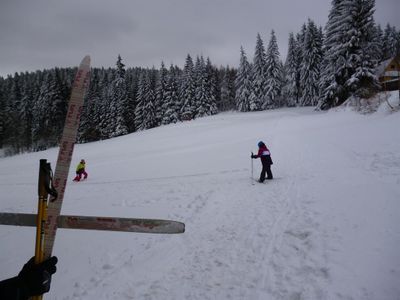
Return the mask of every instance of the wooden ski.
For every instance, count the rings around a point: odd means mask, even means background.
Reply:
[[[145,233],[164,234],[172,234],[183,233],[185,230],[185,224],[180,222],[170,220],[152,219],[125,218],[113,217],[86,216],[60,215],[57,219],[57,228],[70,229],[99,230],[111,231]],[[27,226],[32,227],[36,226],[37,214],[17,213],[0,213],[0,225],[23,226]]]
[[[90,80],[90,57],[85,55],[78,69],[73,85],[70,98],[63,132],[60,143],[60,147],[54,174],[53,180],[55,188],[58,194],[57,198],[51,196],[47,209],[47,219],[44,225],[45,232],[44,241],[44,259],[51,257],[57,229],[57,220],[60,213],[64,197],[65,190],[68,179],[70,165],[79,125],[80,116],[83,109],[84,100],[84,96]]]

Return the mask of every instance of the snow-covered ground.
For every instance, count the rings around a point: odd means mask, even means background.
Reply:
[[[351,111],[316,112],[309,108],[296,108],[250,113],[228,113],[153,129],[105,141],[76,146],[62,213],[73,214],[170,219],[186,222],[186,233],[178,235],[158,235],[93,231],[58,230],[54,253],[59,258],[58,271],[54,276],[51,290],[44,299],[314,299],[400,299],[400,114],[381,109],[371,115],[361,115]],[[39,158],[49,159],[54,169],[58,148],[45,151],[0,159],[0,211],[35,213],[37,204],[37,181]],[[0,278],[14,276],[34,251],[34,228],[0,226]],[[252,185],[250,152],[255,151],[258,140],[264,140],[272,152],[274,181]],[[81,158],[86,158],[89,180],[79,183],[72,182],[75,166]],[[254,177],[258,177],[261,162],[254,160]]]

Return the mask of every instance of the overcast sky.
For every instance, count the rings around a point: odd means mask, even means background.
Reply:
[[[282,59],[286,56],[288,35],[291,31],[298,32],[302,24],[310,17],[319,25],[325,26],[332,0],[141,0],[35,0],[0,0],[0,77],[16,72],[40,70],[57,66],[62,67],[76,66],[86,53],[91,56],[93,66],[114,67],[118,53],[127,67],[142,66],[159,68],[162,59],[167,66],[172,63],[182,67],[187,54],[208,56],[215,65],[226,65],[237,66],[239,62],[239,51],[242,44],[250,59],[254,52],[256,36],[259,31],[266,45],[269,41],[271,29],[275,30]],[[384,27],[388,22],[400,30],[400,0],[376,0],[375,20]]]

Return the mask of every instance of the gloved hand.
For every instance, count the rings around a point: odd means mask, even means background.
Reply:
[[[36,295],[40,295],[49,291],[50,290],[51,276],[53,274],[56,272],[57,257],[54,256],[37,265],[34,262],[34,257],[29,260],[24,266],[18,276],[18,281],[24,296],[29,297]]]
[[[257,156],[252,153],[251,158],[253,159],[257,158]]]

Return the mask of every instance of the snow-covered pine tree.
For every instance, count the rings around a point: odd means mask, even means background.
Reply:
[[[53,146],[57,144],[61,135],[63,127],[67,109],[67,102],[65,98],[63,98],[62,93],[59,76],[59,69],[56,68],[49,71],[48,75],[47,80],[44,84],[44,89],[42,89],[39,97],[39,101],[42,102],[42,105],[46,105],[44,117],[45,117],[44,124],[45,128],[44,129],[45,136],[43,136],[43,142],[45,139],[46,148]]]
[[[10,149],[6,150],[11,154],[18,153],[21,149],[18,137],[18,125],[19,118],[18,113],[20,108],[21,94],[21,79],[19,74],[15,72],[14,78],[8,77],[8,85],[6,88],[5,107],[3,117],[4,115],[4,144]]]
[[[32,138],[32,121],[33,117],[32,113],[33,99],[33,84],[32,77],[26,73],[24,77],[25,78],[23,84],[21,92],[21,101],[19,111],[19,122],[18,127],[19,133],[18,133],[21,138],[22,145],[22,151],[27,151],[31,150]]]
[[[301,69],[300,66],[302,65],[303,59],[303,45],[307,28],[306,23],[303,23],[303,24],[300,31],[296,35],[296,41],[298,56],[298,64],[299,66],[297,74],[298,82],[299,82],[298,89],[298,100],[297,105],[300,105],[300,99],[302,95],[303,91],[302,90],[302,86],[300,80],[300,73]]]
[[[212,66],[212,77],[214,81],[214,88],[215,102],[216,112],[217,114],[220,110],[221,98],[221,89],[223,77],[223,74],[222,67],[218,68],[214,66]]]
[[[301,106],[316,106],[318,102],[319,96],[320,65],[322,58],[322,38],[317,27],[313,21],[309,18],[302,47],[303,59],[300,71],[300,80],[303,93],[300,102]]]
[[[43,118],[44,108],[38,100],[39,98],[40,92],[42,89],[42,84],[40,84],[44,79],[42,78],[43,74],[42,73],[38,73],[35,79],[35,83],[38,84],[38,89],[35,94],[33,99],[32,108],[32,122],[31,126],[32,146],[32,150],[35,151],[39,151],[40,146],[38,142],[42,135],[41,132],[43,127],[42,122],[43,124]]]
[[[168,74],[168,70],[165,67],[164,62],[161,62],[161,66],[157,80],[156,85],[156,99],[155,103],[156,109],[156,118],[158,126],[162,124],[162,120],[165,112],[167,109],[167,104],[165,100],[165,95],[167,87]]]
[[[355,38],[350,39],[351,44],[350,46],[353,51],[349,58],[349,64],[353,67],[351,76],[347,81],[345,85],[349,87],[352,94],[358,97],[364,98],[368,98],[374,94],[380,87],[375,71],[378,61],[376,53],[379,53],[379,45],[375,41],[375,25],[373,17],[375,2],[375,0],[353,0],[350,6],[350,15],[353,16],[353,26],[348,32],[348,34]]]
[[[234,69],[232,69],[228,66],[226,68],[221,69],[222,74],[221,89],[221,99],[219,109],[221,111],[225,111],[235,109],[235,83],[236,73]]]
[[[271,36],[270,41],[267,49],[266,56],[266,82],[267,86],[266,101],[263,103],[262,108],[267,109],[278,107],[280,106],[280,99],[282,88],[283,81],[282,76],[283,72],[282,71],[283,66],[279,58],[279,52],[278,48],[277,41],[274,30],[271,30]]]
[[[371,72],[371,68],[375,63],[375,58],[376,54],[371,54],[373,39],[371,34],[373,22],[372,16],[375,3],[375,0],[333,0],[331,9],[326,27],[326,37],[324,41],[324,59],[323,64],[324,70],[322,71],[321,82],[322,95],[318,107],[321,109],[327,109],[333,106],[340,105],[351,95],[357,90],[365,95],[366,85],[372,84],[369,87],[374,90],[376,81],[373,77]],[[354,76],[355,72],[359,75]]]
[[[195,94],[196,90],[194,72],[194,64],[192,59],[189,53],[186,58],[185,64],[183,72],[181,89],[180,94],[181,99],[183,104],[181,108],[181,120],[190,120],[194,118],[195,114],[195,100],[196,102]]]
[[[55,68],[52,74],[52,79],[51,83],[52,95],[50,110],[49,126],[52,126],[54,141],[51,145],[57,145],[61,137],[64,126],[65,118],[67,112],[68,104],[68,99],[66,96],[67,93],[64,90],[61,77],[62,77],[62,72],[59,68]]]
[[[267,91],[266,66],[266,55],[264,45],[261,37],[259,33],[257,35],[255,51],[253,62],[251,70],[251,79],[252,87],[251,92],[249,98],[249,107],[250,111],[255,111],[260,110],[262,106],[267,100]]]
[[[177,112],[178,108],[177,109],[177,104],[179,101],[178,93],[179,95],[178,84],[176,78],[176,71],[173,65],[171,65],[168,74],[167,79],[167,83],[164,98],[165,103],[164,104],[165,110],[163,115],[162,124],[164,125],[172,123],[176,123],[179,119]]]
[[[332,0],[332,6],[328,17],[328,21],[325,28],[325,38],[323,46],[324,56],[322,64],[323,69],[321,73],[321,83],[320,81],[321,95],[318,107],[322,109],[327,109],[333,106],[340,104],[347,98],[349,93],[345,88],[344,85],[348,78],[346,67],[346,59],[347,61],[345,50],[341,45],[342,38],[348,22],[346,19],[345,10],[345,0]]]
[[[207,97],[207,115],[213,115],[218,113],[218,110],[216,100],[216,84],[215,71],[213,66],[209,57],[207,57],[205,69],[206,77],[206,90],[208,94]]]
[[[112,121],[109,117],[109,99],[108,95],[109,89],[109,80],[112,80],[108,77],[111,72],[109,72],[103,68],[99,71],[99,82],[98,86],[100,98],[98,105],[98,118],[99,122],[97,126],[96,126],[100,133],[101,139],[108,139],[109,137],[106,128],[108,127],[108,123]]]
[[[149,74],[150,87],[155,95],[155,93],[157,81],[159,71],[153,66],[150,71]]]
[[[201,55],[201,57],[197,57],[195,67],[196,93],[195,92],[196,102],[196,117],[203,117],[208,115],[208,98],[209,94],[207,90],[207,77],[205,64],[204,59]]]
[[[85,99],[83,111],[81,116],[79,129],[78,134],[78,141],[82,143],[94,141],[101,139],[101,133],[98,127],[100,120],[98,108],[100,107],[101,103],[101,99],[99,85],[99,71],[94,68],[91,72],[90,84]]]
[[[120,55],[118,55],[116,65],[116,79],[121,79],[121,78],[125,79],[125,75],[126,71],[125,70],[125,66],[122,62],[122,59]]]
[[[102,139],[107,139],[112,137],[112,131],[114,127],[113,123],[115,122],[115,113],[114,115],[115,110],[112,106],[113,92],[113,87],[112,83],[114,82],[115,78],[115,70],[109,68],[104,71],[103,75],[100,80],[101,82],[100,86],[101,90],[101,99],[102,97],[101,106],[101,118],[99,126],[101,133]]]
[[[375,44],[379,45],[383,45],[383,31],[379,23],[375,27],[374,31],[373,40]],[[383,51],[382,47],[380,47],[377,52],[374,56],[378,61],[379,62],[381,62],[383,58]]]
[[[139,74],[140,70],[139,68],[131,68],[126,70],[126,80],[128,97],[128,101],[125,113],[125,119],[128,130],[129,134],[130,133],[135,131],[135,109],[136,97],[138,89]]]
[[[140,73],[139,78],[138,89],[136,98],[135,111],[135,129],[136,131],[145,129],[144,122],[144,113],[145,99],[147,92],[146,87],[147,89],[146,82],[146,72],[148,72],[144,70]]]
[[[248,61],[243,46],[240,49],[240,62],[238,70],[236,77],[235,84],[236,91],[235,96],[236,107],[238,111],[245,112],[250,110],[249,98],[251,93],[252,86],[251,79],[251,67]]]
[[[92,95],[93,97],[92,102],[94,107],[93,110],[93,116],[92,116],[94,132],[97,137],[95,140],[100,140],[106,138],[103,134],[102,120],[104,116],[105,112],[108,107],[106,109],[105,103],[106,99],[104,99],[104,92],[107,88],[106,76],[104,68],[102,68],[97,70],[97,75],[98,79],[97,86],[97,91]]]
[[[285,101],[287,106],[292,107],[297,105],[299,97],[300,81],[299,71],[300,67],[299,60],[299,47],[293,33],[290,33],[289,36],[288,47],[288,51],[284,67],[285,81],[284,79],[285,84],[282,90],[283,94],[283,97]]]
[[[178,121],[181,121],[181,108],[183,104],[183,102],[181,98],[180,97],[181,86],[182,80],[182,75],[183,73],[181,69],[176,65],[171,65],[172,67],[170,70],[170,72],[172,72],[174,79],[174,80],[176,87],[176,93],[175,110],[177,117]]]
[[[116,65],[115,78],[112,83],[111,87],[110,100],[111,101],[110,105],[111,117],[114,121],[109,123],[110,126],[108,128],[109,137],[114,137],[124,135],[128,133],[128,129],[125,120],[125,112],[128,105],[128,97],[126,84],[125,77],[125,72],[124,65],[119,54]]]
[[[145,93],[144,99],[143,120],[143,128],[145,129],[149,129],[154,127],[157,125],[156,116],[156,112],[154,103],[155,101],[155,95],[154,91],[152,87],[151,76],[151,71],[146,73],[144,81],[145,89],[144,87]]]
[[[381,60],[386,60],[392,58],[398,53],[399,49],[399,44],[398,46],[399,40],[398,33],[396,30],[396,28],[388,23],[385,28],[383,36],[383,42],[382,51],[383,59]]]
[[[218,104],[218,109],[221,111],[225,111],[229,109],[229,95],[228,78],[229,78],[227,70],[224,68],[223,68],[220,70],[222,78],[221,83],[221,97],[220,102],[216,103]]]

